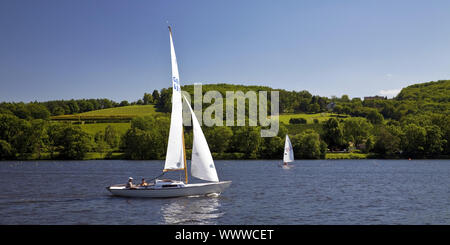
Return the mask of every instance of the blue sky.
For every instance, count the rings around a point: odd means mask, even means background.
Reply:
[[[182,84],[205,83],[229,83],[253,85],[263,85],[290,90],[307,90],[314,94],[325,96],[348,94],[351,98],[372,95],[392,95],[397,90],[410,84],[450,78],[450,1],[265,1],[261,0],[232,1],[165,1],[35,0],[1,0],[0,5],[0,101],[42,101],[58,99],[104,98],[134,101],[142,97],[143,93],[171,86],[169,39],[166,20],[172,25]]]

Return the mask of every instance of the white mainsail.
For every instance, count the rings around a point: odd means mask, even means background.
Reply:
[[[173,90],[172,99],[172,107],[171,120],[167,150],[165,163],[164,170],[179,170],[184,169],[183,129],[181,90],[179,79],[178,67],[172,37],[172,32],[169,26],[170,36],[171,61],[172,67],[172,86]]]
[[[205,137],[203,133],[197,118],[190,105],[185,96],[183,96],[190,110],[192,116],[193,134],[192,159],[191,157],[191,175],[202,180],[218,182],[219,181],[217,173],[211,153]]]
[[[294,160],[293,148],[290,140],[287,134],[286,136],[284,153],[283,162],[293,162]]]

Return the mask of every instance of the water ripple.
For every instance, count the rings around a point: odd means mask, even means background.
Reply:
[[[52,161],[30,162],[0,162],[0,224],[446,224],[450,224],[450,181],[450,160],[407,161],[395,160],[295,161],[293,169],[285,170],[278,167],[275,161],[215,161],[221,180],[233,180],[232,186],[218,197],[199,197],[156,199],[114,198],[103,188],[111,184],[124,183],[129,175],[138,178],[159,175],[164,161],[118,161]],[[179,178],[178,174],[170,173],[172,178]],[[28,185],[20,185],[25,178]]]

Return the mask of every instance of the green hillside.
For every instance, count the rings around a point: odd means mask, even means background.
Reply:
[[[211,151],[216,159],[278,159],[282,154],[285,134],[290,136],[297,159],[331,159],[377,157],[384,158],[450,158],[450,80],[439,81],[412,85],[404,88],[395,99],[351,99],[346,95],[331,98],[313,95],[307,91],[289,91],[278,89],[279,95],[280,126],[277,137],[260,138],[260,127],[203,127]],[[0,102],[0,160],[19,159],[107,159],[115,158],[132,159],[164,159],[170,122],[171,98],[171,89],[165,88],[159,91],[155,89],[152,94],[145,93],[143,98],[131,103],[124,101],[118,103],[105,99],[88,99],[22,103],[24,102]],[[203,86],[202,94],[212,90],[218,91],[223,96],[228,91],[273,91],[270,87],[223,84],[209,84]],[[187,127],[185,133],[187,152],[192,149],[192,129]],[[193,85],[187,85],[182,88],[193,96]],[[245,110],[248,117],[249,101]],[[204,103],[203,108],[207,108],[210,104]]]
[[[423,101],[442,102],[446,103],[450,102],[450,80],[441,80],[437,81],[433,81],[425,83],[415,84],[402,89],[400,93],[396,97],[397,100],[404,100]]]

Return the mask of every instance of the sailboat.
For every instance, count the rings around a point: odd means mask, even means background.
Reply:
[[[171,27],[169,26],[172,73],[172,85],[173,89],[172,100],[172,108],[171,119],[167,150],[163,174],[170,171],[184,171],[185,177],[184,181],[180,181],[168,179],[157,179],[145,186],[136,186],[128,187],[124,184],[110,186],[106,188],[114,195],[130,197],[153,197],[158,198],[188,196],[195,196],[213,194],[219,194],[231,185],[231,181],[219,181],[213,158],[205,137],[195,114],[186,98],[181,96],[181,86],[180,86],[178,69],[172,35]],[[193,135],[193,142],[191,164],[191,175],[199,179],[209,181],[201,183],[189,183],[188,178],[182,114],[182,98],[186,101],[192,117]]]
[[[294,160],[293,148],[290,140],[288,136],[289,135],[286,135],[285,144],[284,150],[283,163],[281,166],[282,168],[287,169],[291,168],[293,166],[288,164],[289,162],[293,162]]]

